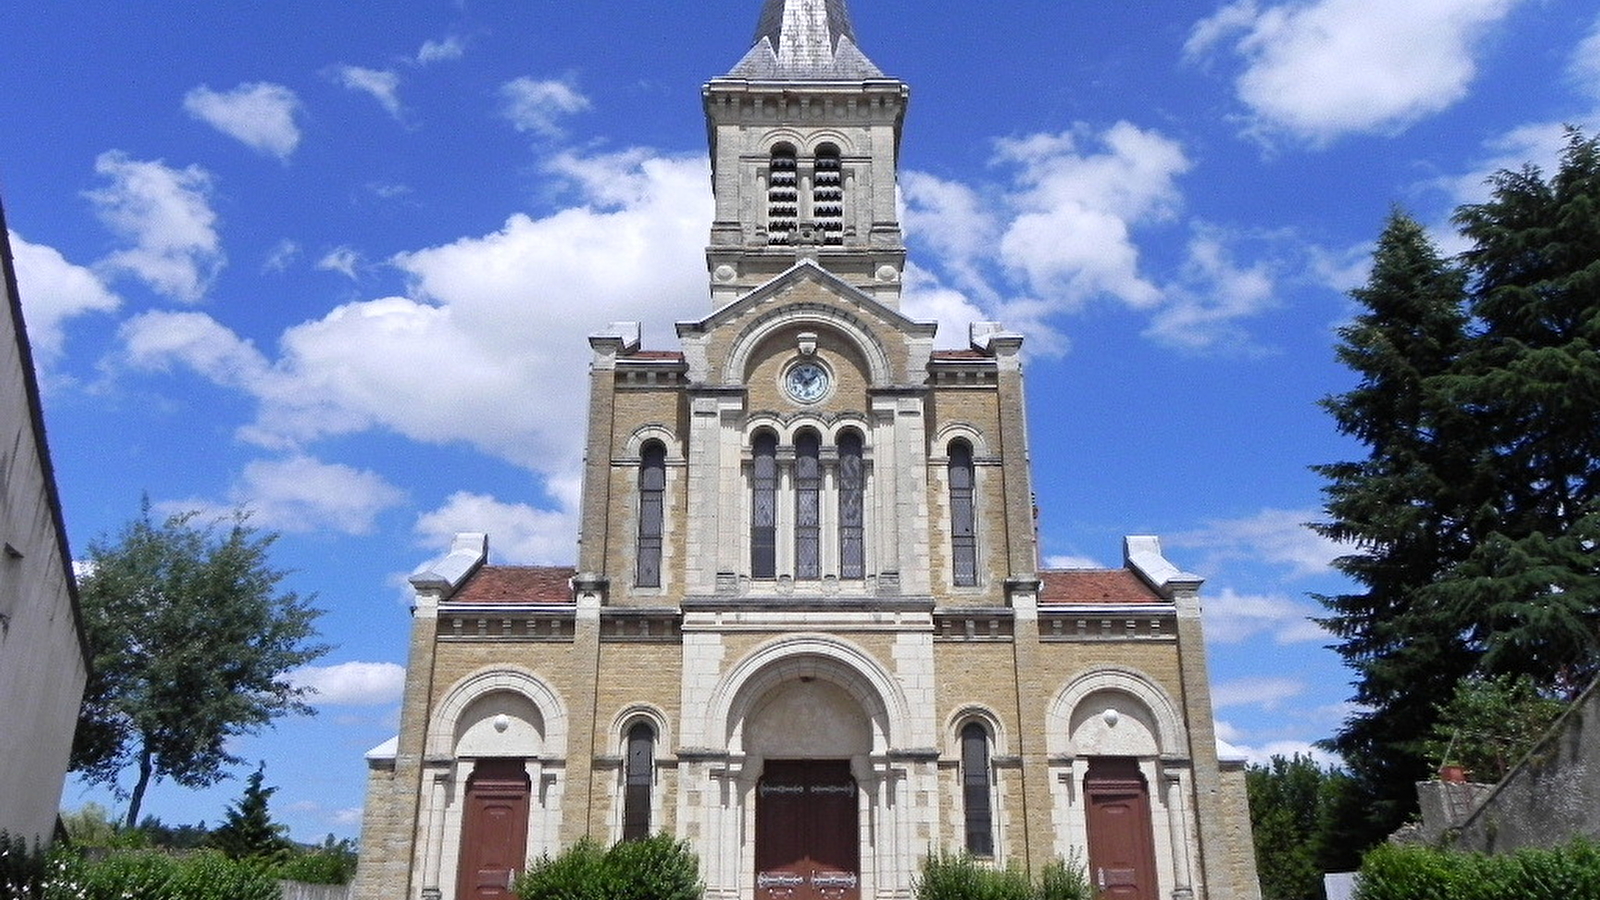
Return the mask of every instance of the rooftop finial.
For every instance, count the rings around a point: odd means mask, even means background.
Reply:
[[[859,51],[845,0],[765,0],[757,27],[752,49],[730,73],[730,77],[769,80],[855,80],[884,77],[882,72]]]

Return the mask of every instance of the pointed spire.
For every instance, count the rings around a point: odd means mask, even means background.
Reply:
[[[845,0],[764,0],[752,49],[730,73],[729,77],[768,80],[858,80],[884,77],[883,73],[859,51]]]

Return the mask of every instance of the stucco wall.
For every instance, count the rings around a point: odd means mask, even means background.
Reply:
[[[0,830],[29,839],[49,837],[54,825],[87,670],[79,634],[68,558],[59,522],[59,509],[38,415],[38,394],[16,294],[10,249],[0,215],[0,252],[3,256],[4,313],[0,313]]]
[[[1462,849],[1501,853],[1524,847],[1549,847],[1562,845],[1579,836],[1600,840],[1600,682],[1593,683],[1537,747],[1489,794],[1461,828],[1456,845]]]

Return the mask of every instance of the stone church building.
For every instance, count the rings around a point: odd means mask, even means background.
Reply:
[[[1105,898],[1251,900],[1258,896],[1240,760],[1218,760],[1201,632],[1199,579],[1165,560],[1155,537],[1128,537],[1121,569],[1044,571],[1039,567],[1020,352],[1024,338],[993,323],[972,324],[967,350],[934,349],[935,327],[899,310],[906,251],[896,211],[896,168],[909,87],[879,70],[859,49],[844,0],[764,0],[753,47],[730,72],[704,86],[716,206],[707,255],[710,312],[677,325],[677,349],[647,348],[635,323],[593,334],[578,566],[564,568],[491,565],[486,535],[460,534],[449,554],[414,573],[415,608],[399,737],[370,753],[358,900],[459,900],[503,896],[514,872],[587,836],[608,843],[664,831],[691,842],[712,900],[909,899],[922,858],[941,849],[1036,872],[1052,859],[1080,859]]]

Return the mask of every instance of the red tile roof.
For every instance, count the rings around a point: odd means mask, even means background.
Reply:
[[[539,566],[483,566],[451,597],[449,602],[472,603],[570,603],[573,599],[570,581],[576,570],[571,567]]]
[[[932,354],[933,360],[946,361],[988,360],[993,358],[990,355],[981,351],[968,349],[969,350],[935,350]]]
[[[683,352],[675,351],[637,350],[622,356],[623,359],[638,361],[655,361],[682,362],[684,358]]]
[[[1133,571],[1126,569],[1070,569],[1039,572],[1041,581],[1041,602],[1045,604],[1098,603],[1112,604],[1165,602],[1163,598]]]

